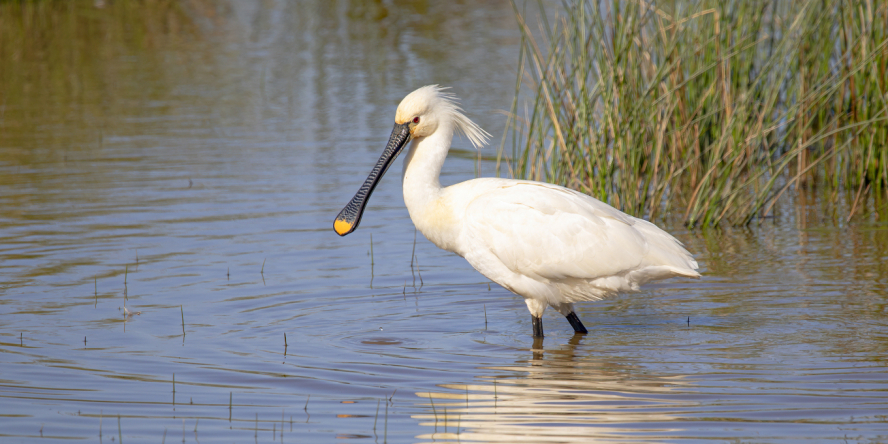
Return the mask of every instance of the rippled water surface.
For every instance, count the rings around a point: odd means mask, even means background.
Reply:
[[[466,140],[456,139],[441,182],[451,183],[496,172],[495,151],[512,98],[520,42],[510,4],[501,2],[191,2],[70,2],[0,3],[0,437],[5,443],[43,440],[103,442],[330,442],[341,439],[375,442],[803,441],[885,442],[888,436],[888,228],[884,217],[869,212],[848,223],[817,211],[819,198],[789,203],[778,217],[753,228],[698,231],[669,227],[699,259],[702,280],[675,280],[578,308],[591,334],[575,337],[566,321],[551,310],[545,317],[547,338],[534,344],[524,302],[476,273],[460,258],[438,250],[414,230],[401,198],[399,161],[374,194],[360,229],[344,239],[334,235],[331,220],[356,190],[384,146],[401,96],[430,82],[453,87],[470,116],[495,135],[480,161]]]

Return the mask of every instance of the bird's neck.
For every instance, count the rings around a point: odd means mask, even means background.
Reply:
[[[439,180],[439,176],[451,144],[453,133],[452,127],[442,125],[430,136],[413,140],[410,145],[409,150],[405,159],[402,181],[404,198],[407,209],[414,224],[427,238],[440,247],[450,249],[441,242],[448,242],[445,238],[438,239],[449,231],[443,224],[450,220],[449,213],[445,200],[441,198],[443,190]]]
[[[426,204],[431,200],[437,198],[442,188],[439,179],[440,173],[450,147],[453,133],[451,128],[441,125],[431,136],[415,139],[410,143],[409,150],[405,159],[402,180],[405,202],[409,210],[413,207],[417,208]]]

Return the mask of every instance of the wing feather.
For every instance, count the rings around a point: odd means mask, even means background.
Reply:
[[[651,223],[627,215],[589,196],[561,187],[543,183],[514,181],[480,194],[465,208],[463,231],[468,245],[478,253],[465,257],[493,255],[512,273],[559,286],[561,295],[569,301],[596,299],[621,290],[631,290],[648,281],[677,275],[698,276],[695,271],[697,264],[677,240]]]

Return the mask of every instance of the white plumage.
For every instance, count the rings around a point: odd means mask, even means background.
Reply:
[[[484,145],[489,135],[463,115],[454,98],[435,85],[421,88],[406,96],[397,109],[395,130],[389,143],[409,144],[402,177],[404,198],[410,217],[420,232],[438,247],[459,254],[486,277],[524,298],[533,317],[535,335],[542,336],[541,316],[548,305],[567,317],[578,333],[587,332],[573,312],[573,302],[599,299],[621,291],[633,291],[646,282],[677,276],[698,277],[696,262],[677,240],[651,223],[628,215],[585,194],[555,185],[531,181],[494,178],[476,179],[441,188],[439,176],[455,130],[463,132],[477,148]],[[352,202],[360,198],[357,220],[349,221],[349,231],[343,233],[338,224],[336,229],[342,236],[357,227],[364,202],[370,194],[358,192]],[[402,140],[395,140],[399,127],[410,133]],[[381,176],[370,173],[370,192]],[[336,224],[344,220],[341,212]]]

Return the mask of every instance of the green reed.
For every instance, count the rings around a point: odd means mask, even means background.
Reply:
[[[571,0],[551,23],[540,3],[538,24],[527,23],[528,12],[513,4],[522,36],[519,73],[510,121],[512,156],[504,154],[505,136],[498,157],[513,176],[559,183],[586,192],[632,214],[653,218],[669,213],[681,216],[689,226],[709,226],[724,223],[743,225],[773,212],[775,202],[789,190],[820,187],[838,196],[838,190],[852,190],[857,198],[849,216],[872,197],[879,203],[888,187],[888,34],[888,1],[798,0],[727,1],[699,0],[667,2]],[[524,93],[531,98],[522,109],[518,97]]]

